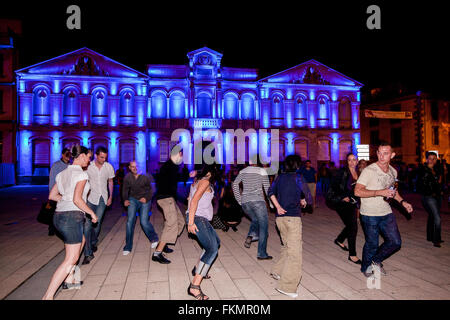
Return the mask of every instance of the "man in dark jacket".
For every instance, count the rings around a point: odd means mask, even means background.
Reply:
[[[164,257],[163,252],[168,253],[174,251],[166,246],[167,243],[174,244],[184,228],[185,224],[185,220],[176,202],[177,196],[178,177],[179,167],[182,161],[183,155],[182,151],[177,152],[172,149],[170,155],[170,159],[166,161],[160,169],[159,178],[157,181],[157,193],[156,195],[157,203],[162,209],[165,220],[164,226],[159,243],[152,257],[152,260],[164,264],[170,263],[170,260]]]
[[[144,174],[139,174],[137,166],[135,161],[130,162],[128,167],[130,171],[125,177],[123,183],[123,192],[122,196],[124,200],[125,207],[128,207],[128,216],[126,230],[126,244],[123,250],[123,255],[127,255],[132,251],[134,231],[136,220],[136,212],[139,212],[141,226],[146,236],[152,244],[152,247],[155,247],[158,241],[158,236],[149,220],[149,213],[151,205],[152,193],[151,181],[150,177]]]

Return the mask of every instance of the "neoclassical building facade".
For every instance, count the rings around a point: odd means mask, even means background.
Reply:
[[[193,157],[192,147],[195,129],[203,128],[203,137],[209,127],[224,132],[228,129],[254,129],[257,136],[264,128],[268,132],[266,141],[250,136],[246,144],[252,152],[256,152],[271,139],[270,133],[277,128],[279,137],[279,152],[281,160],[288,154],[296,153],[309,160],[316,166],[323,162],[333,161],[338,165],[360,142],[360,121],[359,117],[360,91],[362,84],[316,61],[311,60],[266,78],[260,78],[256,69],[222,67],[222,54],[206,47],[187,53],[188,62],[184,65],[148,65],[144,74],[87,48],[83,48],[16,71],[17,85],[19,129],[17,143],[17,173],[20,183],[47,176],[51,164],[59,158],[63,147],[78,143],[95,149],[102,144],[109,149],[109,160],[115,168],[132,160],[136,160],[140,168],[153,172],[168,156],[172,133],[177,129],[184,129],[187,145],[190,149],[189,158]],[[216,147],[222,159],[229,153],[238,154],[235,145],[226,136]]]

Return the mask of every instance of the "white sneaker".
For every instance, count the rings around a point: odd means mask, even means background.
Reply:
[[[158,241],[154,242],[152,242],[151,247],[153,249],[157,247],[158,243]]]
[[[294,298],[298,297],[298,294],[296,293],[291,293],[285,292],[277,288],[275,288],[277,291],[290,297]]]
[[[125,256],[131,253],[129,252],[131,251],[125,251],[127,250],[123,251],[123,255]]]

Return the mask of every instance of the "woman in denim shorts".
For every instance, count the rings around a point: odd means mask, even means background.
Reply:
[[[81,280],[75,281],[75,270],[76,264],[79,258],[84,245],[85,240],[83,234],[83,230],[86,212],[90,215],[93,223],[97,223],[97,215],[86,205],[86,197],[90,187],[87,173],[81,169],[89,164],[91,153],[87,148],[79,145],[74,145],[71,149],[73,159],[73,164],[56,176],[56,182],[49,194],[49,199],[57,202],[56,210],[54,215],[53,222],[55,227],[62,236],[65,244],[65,259],[55,272],[52,278],[48,288],[43,298],[45,300],[52,300],[59,286],[63,283],[63,289],[79,288],[81,285]]]
[[[212,200],[214,196],[214,186],[217,176],[217,169],[215,165],[205,165],[203,169],[196,176],[197,181],[191,185],[188,208],[187,220],[188,232],[196,235],[199,242],[203,249],[203,251],[199,261],[193,272],[194,277],[187,290],[188,294],[194,297],[198,300],[207,300],[210,298],[204,294],[200,288],[200,284],[203,278],[210,278],[207,275],[211,265],[217,256],[220,240],[210,222],[213,217],[213,209]]]

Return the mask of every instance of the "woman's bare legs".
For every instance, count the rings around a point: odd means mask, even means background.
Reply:
[[[53,300],[55,294],[60,285],[72,270],[79,258],[82,246],[82,242],[77,244],[65,244],[65,253],[66,251],[65,259],[57,269],[53,275],[48,288],[42,300]]]

